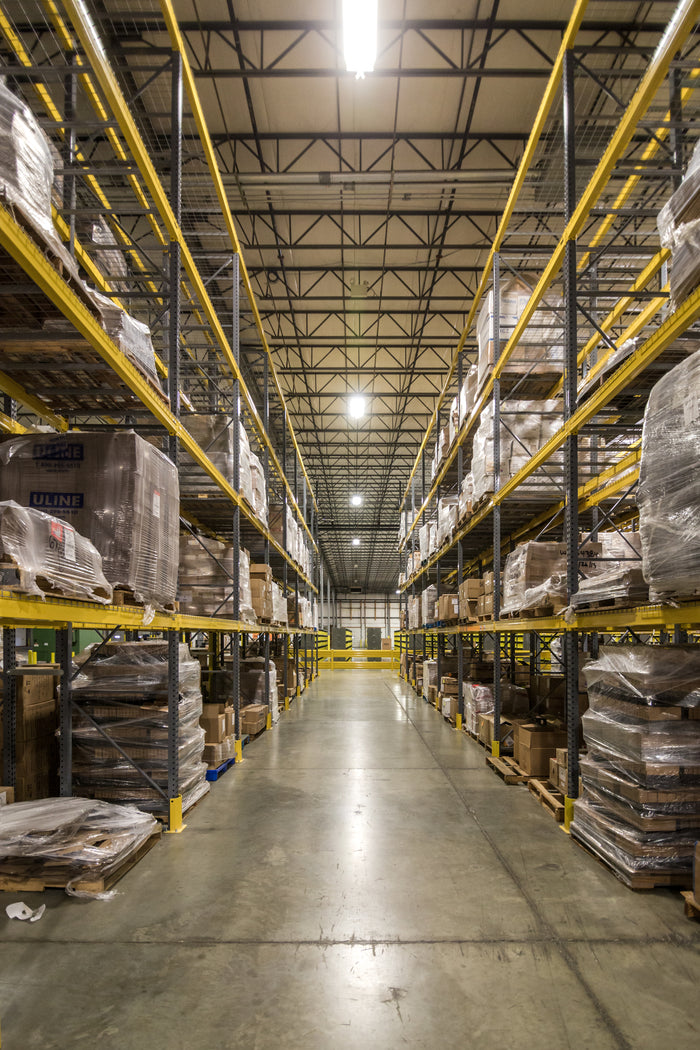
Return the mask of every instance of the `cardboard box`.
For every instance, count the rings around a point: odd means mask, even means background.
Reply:
[[[464,580],[460,586],[460,596],[467,600],[478,599],[484,591],[483,581],[478,578],[472,578]]]
[[[241,730],[243,733],[253,735],[266,728],[268,708],[263,704],[252,704],[241,708]]]
[[[16,676],[17,703],[26,709],[36,704],[40,704],[53,700],[56,694],[56,687],[60,670],[58,664],[38,664],[33,666],[43,669],[36,672],[21,673]],[[43,668],[51,669],[56,673],[46,673]]]
[[[226,737],[235,734],[235,708],[231,705],[227,705],[224,710],[226,729]]]
[[[459,602],[459,616],[460,620],[470,623],[476,621],[478,613],[478,598],[472,599],[467,599],[460,597]]]
[[[564,769],[568,769],[568,747],[560,747],[556,749],[556,760],[559,765]]]
[[[554,757],[549,759],[549,773],[548,778],[551,785],[558,789],[559,777],[559,769],[556,757]]]
[[[458,697],[455,695],[443,695],[442,702],[442,712],[445,717],[451,718],[455,718],[458,708]]]
[[[14,788],[10,786],[0,786],[0,806],[8,805],[14,802],[15,795],[14,794]]]
[[[549,773],[549,761],[553,754],[553,749],[548,747],[536,748],[521,742],[518,746],[517,753],[515,759],[524,772],[537,777],[548,777]]]
[[[443,676],[441,680],[441,692],[443,696],[458,696],[458,683],[456,677],[447,676]]]
[[[201,716],[200,720],[200,724],[205,731],[205,743],[218,743],[222,742],[226,735],[226,719],[225,714],[218,714],[211,717]]]
[[[567,740],[566,731],[549,723],[542,725],[531,723],[523,723],[518,725],[515,738],[517,744],[532,748],[550,748],[552,756],[556,756],[556,749],[565,745]]]
[[[478,735],[480,740],[488,746],[491,746],[495,738],[494,731],[494,714],[478,714]],[[502,745],[506,745],[513,732],[513,725],[508,719],[500,718],[499,731],[500,741]]]
[[[490,571],[483,574],[482,578],[483,590],[483,594],[492,594],[494,590],[494,571]]]
[[[262,580],[272,584],[272,570],[271,566],[261,563],[251,563],[249,568],[251,584],[252,585],[254,581]]]
[[[381,638],[381,649],[384,651],[391,651],[393,648],[393,643],[391,638]]]

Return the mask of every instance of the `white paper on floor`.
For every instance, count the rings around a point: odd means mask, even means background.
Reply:
[[[36,910],[32,910],[23,902],[16,902],[6,906],[6,913],[10,919],[18,919],[24,921],[36,922],[42,917],[46,909],[46,904],[40,905]]]

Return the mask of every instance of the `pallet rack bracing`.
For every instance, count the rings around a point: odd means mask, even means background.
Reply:
[[[481,654],[485,645],[493,651],[494,755],[499,751],[502,661],[512,677],[515,639],[532,650],[534,660],[550,650],[552,635],[561,639],[565,686],[568,768],[566,815],[569,824],[578,792],[579,656],[594,654],[605,638],[684,641],[700,610],[696,603],[585,610],[577,602],[581,544],[627,529],[635,522],[642,416],[647,397],[656,380],[698,345],[693,327],[700,313],[698,289],[678,304],[669,302],[668,250],[660,246],[655,222],[662,206],[678,185],[694,145],[697,114],[696,82],[700,71],[696,36],[697,6],[687,2],[669,7],[669,27],[661,40],[638,35],[633,49],[619,49],[619,63],[605,57],[609,40],[592,41],[585,18],[597,5],[576,5],[450,370],[404,495],[401,547],[404,554],[402,598],[407,640],[405,674],[415,685],[419,660],[432,645],[440,668],[448,638],[458,658],[458,725],[464,714],[462,683],[465,646]],[[509,620],[500,615],[503,560],[522,541],[551,537],[564,545],[566,576],[562,604],[570,606],[566,617],[558,609],[537,617],[525,608]],[[408,614],[423,585],[433,584],[438,599],[446,580],[451,586],[493,565],[493,612],[472,624],[416,629]],[[483,486],[480,503],[458,519],[436,550],[420,551],[419,530],[438,517],[441,497],[458,497],[475,442],[490,440],[492,486]],[[431,480],[427,480],[429,436],[434,433],[438,452],[442,424],[450,425],[455,397],[459,412]],[[515,451],[502,444],[523,445],[517,425],[537,409],[543,422],[538,441]],[[482,354],[481,381],[465,411],[459,406],[466,375],[477,354]],[[490,290],[492,357],[483,370],[484,333],[474,331]],[[498,318],[506,289],[519,281],[524,300],[515,316]],[[531,354],[537,344],[546,354]]]
[[[56,629],[56,656],[60,665],[61,793],[71,792],[72,627],[96,628],[106,641],[115,631],[163,633],[168,641],[168,770],[162,805],[174,829],[182,824],[181,801],[178,797],[177,650],[180,636],[208,638],[211,671],[230,656],[233,668],[237,754],[241,756],[239,664],[250,634],[259,635],[266,658],[273,648],[284,653],[284,695],[298,693],[300,659],[307,679],[318,673],[318,659],[308,659],[307,623],[300,642],[302,604],[324,587],[317,542],[316,504],[287,413],[230,216],[221,219],[232,244],[227,265],[203,278],[196,225],[186,216],[182,196],[194,192],[183,185],[182,131],[196,123],[202,145],[201,160],[190,143],[188,162],[215,176],[205,163],[208,136],[186,59],[177,43],[158,53],[156,69],[115,75],[96,24],[81,2],[61,5],[10,4],[0,18],[0,53],[9,87],[31,107],[52,142],[62,198],[53,201],[53,224],[80,268],[56,266],[45,244],[10,201],[0,204],[0,264],[15,293],[2,318],[0,385],[6,396],[0,424],[7,433],[31,433],[37,420],[61,433],[71,428],[133,429],[154,443],[162,443],[183,474],[183,527],[197,534],[205,547],[210,538],[232,543],[234,554],[229,578],[232,610],[222,617],[159,612],[145,625],[143,608],[1,593],[0,618],[4,627],[3,782],[15,782],[15,627],[47,627]],[[104,331],[84,290],[83,275],[90,285],[145,321],[164,352],[156,357],[157,374],[167,387],[146,378]],[[240,617],[238,553],[242,546],[271,567],[284,589],[295,625],[285,628]],[[241,420],[246,421],[262,462],[266,492],[277,500],[279,525],[273,532],[241,490]],[[231,472],[224,474],[186,426],[196,415],[223,417],[231,434]],[[149,93],[163,102],[166,114],[170,192],[162,186],[149,152],[164,144],[141,100]],[[287,532],[290,527],[306,537],[310,560],[304,565]],[[28,326],[35,350],[28,368],[20,336]],[[290,683],[286,640],[292,643],[294,684]],[[265,660],[265,699],[270,699],[269,659]],[[202,182],[198,193],[215,193]],[[106,237],[92,238],[97,227]]]

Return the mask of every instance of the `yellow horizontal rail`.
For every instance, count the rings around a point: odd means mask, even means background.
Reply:
[[[661,40],[651,61],[578,203],[536,285],[534,290],[484,388],[481,401],[492,392],[494,381],[500,377],[546,292],[562,266],[567,244],[576,239],[614,169],[615,164],[629,143],[637,125],[646,112],[667,73],[672,58],[685,41],[692,30],[700,12],[699,0],[682,0]],[[405,500],[418,464],[417,458],[404,496]],[[434,495],[436,480],[420,511]],[[471,310],[467,320],[468,327],[473,323],[474,316]],[[447,380],[451,379],[456,360],[456,354]],[[482,279],[484,286],[488,281],[488,268]],[[425,440],[419,451],[419,457],[425,445]]]
[[[285,408],[285,400],[269,347],[243,255],[218,164],[187,53],[177,19],[170,0],[160,0],[160,5],[170,37],[173,50],[179,53],[182,59],[183,79],[197,127],[202,146],[232,247],[239,256],[241,274],[247,297],[254,316],[256,328],[267,355],[274,384],[281,406]],[[285,418],[295,450],[315,508],[318,509],[312,486],[306,470],[292,425],[285,410]],[[296,503],[290,488],[289,493],[296,507]]]
[[[107,363],[115,373],[149,410],[157,421],[170,433],[176,435],[185,451],[207,474],[230,501],[239,507],[244,515],[307,584],[317,593],[317,589],[297,567],[291,558],[266,527],[262,525],[239,495],[213,464],[189,432],[175,416],[137,369],[113,343],[96,319],[6,209],[0,206],[0,244],[18,263],[36,285],[59,309],[79,333]],[[7,387],[10,394],[45,418],[49,418],[57,429],[67,430],[66,421],[50,412],[43,403],[0,374],[0,387]]]
[[[170,240],[180,245],[183,266],[206,316],[207,321],[233,375],[239,383],[242,398],[259,439],[268,451],[272,465],[285,487],[302,524],[314,542],[290,488],[284,472],[249,391],[218,316],[215,310],[162,184],[111,67],[110,61],[90,16],[81,0],[63,0],[79,41],[89,61],[95,77],[114,115],[165,226]]]
[[[561,80],[565,53],[572,48],[586,11],[588,0],[577,0],[559,49],[522,157],[476,292],[473,299],[457,348],[453,355],[449,371],[419,450],[402,499],[402,507],[409,494],[412,481],[441,407],[444,403],[457,363],[459,355],[463,349],[469,331],[475,319],[476,311],[489,283],[494,255],[500,248],[544,128]]]

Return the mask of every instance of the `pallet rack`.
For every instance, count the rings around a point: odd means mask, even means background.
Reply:
[[[316,595],[330,608],[331,592],[317,546],[317,508],[271,356],[171,2],[162,0],[170,40],[141,61],[116,47],[108,56],[104,36],[120,33],[107,14],[99,27],[81,0],[66,0],[61,4],[11,3],[0,16],[0,55],[8,85],[30,105],[52,142],[61,165],[62,200],[54,200],[54,226],[91,285],[148,324],[162,352],[155,360],[168,396],[145,378],[103,331],[79,282],[56,265],[45,245],[7,202],[0,203],[0,266],[5,284],[15,289],[0,305],[0,391],[5,394],[0,429],[11,435],[30,432],[36,418],[60,432],[75,428],[129,428],[162,445],[181,472],[181,524],[200,535],[233,544],[232,618],[158,613],[146,624],[142,608],[0,593],[0,622],[4,626],[3,782],[15,784],[16,627],[46,627],[56,630],[56,653],[60,668],[60,792],[71,794],[72,628],[93,628],[106,640],[116,631],[161,633],[168,639],[168,785],[162,808],[172,831],[182,827],[182,801],[178,794],[178,641],[195,635],[206,640],[212,671],[231,660],[234,683],[236,756],[242,758],[239,687],[241,657],[250,634],[257,634],[268,660],[273,647],[284,653],[284,703],[289,703],[288,652],[294,659],[296,695],[300,666],[307,681],[318,674],[318,651],[308,649],[312,629],[243,622],[239,604],[239,549],[246,547],[252,559],[268,563],[293,602],[295,623],[299,623],[300,598]],[[241,495],[239,420],[246,421],[263,465],[269,503],[280,506],[281,530],[275,534]],[[222,414],[232,427],[233,473],[225,478],[185,426],[191,413]],[[209,267],[201,226],[191,218],[193,202],[207,198],[218,202],[229,255],[223,266]],[[307,572],[288,553],[287,508],[305,533],[312,558]],[[119,260],[108,273],[103,267],[104,247],[89,241],[81,225],[85,218],[103,221],[111,232],[110,253]],[[170,171],[167,191],[156,170],[156,156]],[[265,661],[265,699],[270,704],[269,667]],[[187,157],[183,156],[183,130],[196,129],[187,139]],[[147,94],[156,105],[150,110],[141,103]],[[160,124],[148,115],[160,107]]]
[[[409,595],[415,599],[417,583],[459,583],[468,572],[494,565],[494,617],[487,622],[407,631],[408,679],[415,683],[416,661],[428,638],[437,634],[438,675],[447,636],[458,653],[459,725],[463,716],[463,662],[465,645],[482,646],[488,637],[494,655],[494,757],[499,753],[502,661],[510,660],[515,638],[524,631],[536,651],[554,635],[563,638],[568,763],[566,825],[570,823],[578,790],[578,656],[581,643],[594,652],[606,635],[683,640],[700,615],[698,603],[577,611],[570,619],[560,615],[501,619],[500,601],[501,557],[525,539],[554,536],[566,544],[568,599],[578,590],[579,527],[596,539],[599,530],[622,529],[635,519],[634,494],[639,471],[641,418],[650,388],[678,359],[675,351],[700,316],[700,288],[674,308],[669,302],[666,250],[659,250],[655,223],[659,209],[678,185],[695,138],[698,104],[696,89],[700,66],[696,36],[697,4],[682,2],[668,11],[669,23],[663,36],[640,33],[630,48],[595,69],[596,54],[609,55],[604,39],[596,39],[586,28],[587,11],[596,5],[578,1],[566,31],[508,201],[433,416],[417,456],[403,497],[405,578],[401,587],[406,626]],[[437,434],[476,350],[474,324],[489,286],[493,289],[493,332],[499,333],[500,285],[508,272],[528,275],[530,298],[504,346],[496,335],[494,364],[432,482],[426,483],[429,437]],[[493,490],[437,551],[411,573],[418,524],[434,515],[439,497],[458,491],[482,410],[491,411],[494,470]],[[552,434],[511,477],[501,477],[500,433],[517,398],[562,398],[563,416]],[[514,380],[510,368],[544,305],[558,315],[563,337],[559,376],[546,385],[531,367]],[[596,451],[600,434],[619,449],[609,463],[599,463]],[[618,365],[611,359],[624,342],[637,337],[635,349]],[[525,484],[536,480],[542,484],[539,499],[522,499]],[[581,462],[588,477],[578,477]]]

